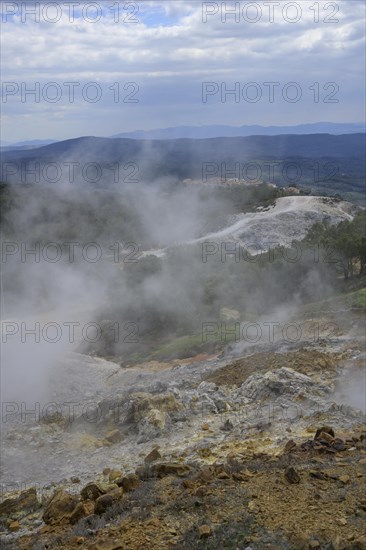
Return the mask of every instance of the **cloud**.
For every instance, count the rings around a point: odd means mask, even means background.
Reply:
[[[364,62],[364,8],[361,2],[319,2],[319,13],[315,13],[310,2],[294,2],[295,8],[284,11],[289,2],[280,2],[273,12],[274,21],[270,22],[268,2],[239,2],[239,17],[226,15],[226,23],[221,4],[232,10],[236,2],[213,2],[206,8],[207,2],[138,2],[136,14],[123,3],[103,3],[102,15],[96,23],[91,22],[96,12],[90,8],[84,13],[81,7],[92,3],[81,3],[72,23],[65,2],[60,3],[62,17],[54,24],[41,17],[38,23],[30,15],[23,23],[19,12],[2,23],[2,74],[4,82],[25,83],[30,88],[38,81],[42,86],[51,81],[61,85],[65,82],[98,82],[103,89],[103,97],[96,103],[85,101],[80,93],[71,105],[66,90],[59,102],[50,103],[41,96],[38,104],[28,95],[23,102],[21,91],[1,104],[4,116],[3,137],[9,141],[29,138],[45,138],[54,133],[54,126],[60,138],[88,133],[110,135],[116,132],[143,128],[174,126],[184,120],[187,124],[224,122],[233,125],[248,122],[286,124],[324,119],[319,104],[303,100],[293,105],[282,105],[281,96],[274,103],[240,104],[229,98],[227,102],[213,102],[215,112],[209,105],[203,106],[201,98],[202,81],[226,82],[228,88],[238,83],[275,81],[284,84],[295,81],[305,90],[316,81],[322,86],[328,82],[336,82],[339,87],[339,102],[332,112],[329,105],[322,106],[330,121],[359,120],[364,119],[362,69]],[[116,103],[108,87],[117,82],[122,86],[132,81],[140,85],[139,105]],[[88,113],[93,122],[75,124],[75,112]],[[259,6],[261,17],[257,22],[249,23],[246,19],[255,17],[254,5]],[[216,11],[203,22],[203,15],[207,9]],[[301,18],[291,24],[299,7]],[[352,96],[352,106],[341,100]],[[110,7],[119,4],[119,14]],[[30,117],[29,124],[23,125],[24,117]],[[139,19],[135,24],[122,19]],[[64,126],[57,126],[61,118]],[[29,9],[35,2],[28,2]]]

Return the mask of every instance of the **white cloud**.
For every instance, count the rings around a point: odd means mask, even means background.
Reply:
[[[227,82],[228,87],[235,83],[277,81],[282,84],[295,80],[304,89],[313,82],[337,82],[345,98],[353,91],[354,102],[350,107],[339,103],[331,113],[328,105],[323,108],[335,120],[344,120],[345,113],[353,120],[364,119],[362,69],[364,61],[364,7],[360,1],[319,2],[319,23],[314,22],[314,12],[310,10],[311,2],[296,2],[301,8],[301,20],[291,24],[282,17],[284,2],[274,11],[275,21],[271,24],[263,2],[257,2],[262,8],[262,19],[255,23],[245,22],[241,12],[239,24],[232,17],[222,24],[220,13],[207,18],[207,23],[202,23],[202,2],[140,2],[140,24],[114,23],[112,11],[105,9],[101,22],[91,23],[79,18],[72,23],[68,21],[66,7],[61,20],[55,24],[29,21],[22,23],[19,17],[2,24],[2,77],[5,82],[26,83],[30,87],[35,83],[77,81],[81,82],[96,81],[106,90],[114,82],[136,81],[140,85],[138,113],[135,105],[115,105],[107,93],[97,105],[81,101],[77,107],[84,112],[89,112],[94,121],[96,135],[101,128],[108,136],[108,125],[115,127],[117,107],[120,127],[117,131],[156,126],[157,113],[150,112],[148,107],[159,109],[161,127],[173,126],[183,119],[188,124],[196,124],[198,111],[201,124],[226,121],[229,125],[250,122],[267,123],[260,117],[267,116],[270,123],[286,124],[291,120],[302,122],[322,117],[317,105],[302,101],[293,105],[252,103],[244,121],[238,104],[215,102],[215,112],[209,105],[202,106],[200,82],[205,81]],[[22,114],[33,115],[34,130],[31,137],[55,136],[52,124],[62,114],[63,124],[70,129],[70,138],[75,131],[75,122],[70,118],[76,106],[63,101],[51,105],[43,101],[36,105],[29,98],[25,104],[18,95],[2,104],[4,118],[3,137],[6,141],[29,138],[23,134]],[[328,23],[323,20],[332,16],[331,4],[341,7],[332,17],[340,20],[336,23]],[[40,112],[47,113],[40,124]],[[20,115],[8,123],[15,112]],[[249,2],[240,2],[241,10]],[[84,125],[77,134],[83,134]]]

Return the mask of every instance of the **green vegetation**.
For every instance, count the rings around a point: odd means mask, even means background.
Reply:
[[[365,287],[355,291],[336,294],[330,298],[313,303],[309,303],[302,307],[300,311],[305,317],[309,317],[313,315],[316,315],[322,312],[335,312],[343,310],[353,310],[358,311],[366,310],[366,287]],[[365,284],[365,280],[363,280],[361,284]]]
[[[99,320],[110,320],[119,324],[134,323],[138,326],[138,342],[131,343],[119,341],[110,352],[125,363],[153,359],[177,358],[220,349],[235,338],[235,333],[229,334],[235,322],[229,317],[226,322],[222,316],[222,309],[235,310],[240,321],[256,322],[260,318],[274,319],[275,312],[296,310],[310,315],[316,311],[359,308],[365,308],[366,245],[365,228],[366,213],[361,211],[352,221],[345,221],[336,226],[324,223],[313,226],[306,239],[289,249],[278,247],[269,253],[252,257],[240,248],[239,261],[230,255],[223,261],[220,252],[203,260],[202,244],[171,247],[165,257],[146,256],[133,262],[115,262],[110,246],[116,242],[137,244],[139,249],[159,246],[159,237],[151,233],[143,217],[149,206],[149,192],[145,198],[138,188],[120,193],[95,189],[74,189],[64,192],[48,187],[26,185],[12,187],[0,185],[0,202],[2,209],[2,236],[13,242],[41,243],[48,242],[64,243],[75,241],[80,243],[97,242],[103,249],[103,261],[97,263],[77,262],[72,266],[73,271],[79,269],[83,282],[96,284],[103,289],[103,305]],[[267,205],[287,191],[262,184],[257,186],[236,186],[219,187],[199,186],[180,189],[174,186],[160,190],[158,205],[151,214],[155,220],[170,213],[166,211],[172,199],[178,212],[182,199],[194,197],[194,220],[200,222],[195,229],[203,233],[219,226],[229,215]],[[42,273],[33,278],[33,265],[12,265],[10,260],[4,267],[3,285],[6,295],[25,293],[30,279],[32,286],[32,295],[44,309],[57,293],[51,293],[49,278],[42,279]],[[201,330],[204,323],[216,323],[218,328],[221,322],[225,323],[227,335],[223,340],[220,329],[204,341]],[[97,353],[106,353],[106,349],[97,349]]]
[[[357,274],[361,275],[365,274],[366,262],[366,212],[362,211],[351,221],[344,221],[335,226],[324,223],[318,223],[313,226],[309,233],[305,242],[311,245],[318,245],[321,249],[327,253],[337,267],[342,270],[345,280]]]

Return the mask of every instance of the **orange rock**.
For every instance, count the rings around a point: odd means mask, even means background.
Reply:
[[[200,525],[198,529],[200,538],[206,538],[210,536],[212,532],[210,526],[206,525]]]
[[[155,448],[145,457],[144,462],[146,463],[150,463],[162,458],[160,452],[158,451],[159,450]]]

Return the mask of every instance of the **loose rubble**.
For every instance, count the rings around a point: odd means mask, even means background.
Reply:
[[[356,356],[358,365],[364,352],[340,341],[337,351],[302,346],[299,350],[251,353],[235,359],[213,357],[183,362],[178,369],[173,361],[171,365],[137,366],[110,374],[95,403],[96,416],[92,423],[80,413],[71,421],[37,422],[30,428],[17,419],[6,430],[5,439],[13,454],[28,445],[30,453],[41,444],[46,458],[49,449],[53,448],[53,463],[43,462],[37,482],[25,488],[8,487],[0,504],[0,526],[2,547],[23,550],[33,548],[139,549],[147,544],[153,549],[229,548],[233,540],[238,548],[257,550],[264,548],[302,549],[317,548],[347,550],[366,549],[364,526],[366,518],[366,445],[365,412],[336,400],[337,381]],[[5,456],[5,474],[14,478],[15,465]],[[29,463],[23,466],[26,475]]]

